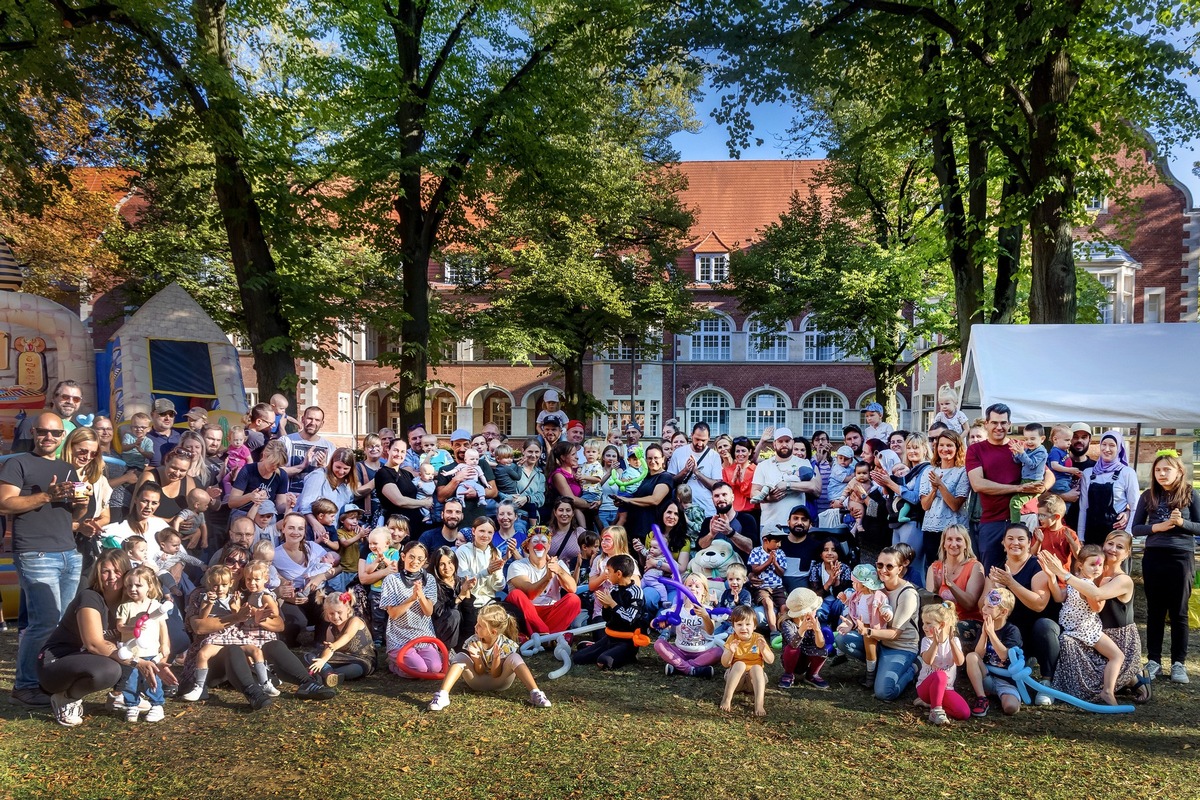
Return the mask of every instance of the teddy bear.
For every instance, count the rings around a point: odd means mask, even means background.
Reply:
[[[714,539],[708,547],[694,555],[688,565],[688,570],[701,575],[709,582],[709,597],[718,598],[725,590],[725,582],[729,566],[744,563],[730,541],[724,539]]]

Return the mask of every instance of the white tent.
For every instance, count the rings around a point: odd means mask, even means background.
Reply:
[[[1038,325],[974,325],[963,370],[961,405],[966,408],[984,408],[997,402],[1010,407],[1014,422],[1084,422],[1094,425],[1200,428],[1200,323],[1166,323],[1156,324]]]

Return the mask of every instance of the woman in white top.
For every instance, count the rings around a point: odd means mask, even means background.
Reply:
[[[1139,489],[1136,471],[1129,464],[1123,437],[1117,430],[1110,430],[1102,435],[1099,447],[1099,458],[1095,464],[1084,471],[1080,488],[1079,517],[1083,543],[1101,545],[1113,529],[1132,530],[1133,512],[1139,497]]]

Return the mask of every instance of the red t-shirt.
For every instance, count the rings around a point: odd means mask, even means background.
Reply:
[[[977,468],[982,467],[984,476],[987,480],[1002,484],[1017,485],[1021,483],[1021,465],[1014,460],[1008,444],[996,445],[986,440],[969,446],[966,455],[965,467],[968,473]],[[1005,522],[1009,521],[1009,510],[1011,495],[1005,494],[1000,495],[980,494],[981,508],[980,523]]]

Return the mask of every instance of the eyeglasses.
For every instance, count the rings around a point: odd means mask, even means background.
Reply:
[[[224,563],[229,566],[245,566],[247,563],[247,559],[230,556],[225,559]]]
[[[39,437],[47,437],[55,439],[61,438],[66,432],[62,429],[51,429],[38,427],[33,429],[34,434]]]
[[[61,400],[66,401],[70,401],[78,403],[82,403],[82,396],[64,395],[59,394],[58,397]]]
[[[166,411],[164,412],[158,412],[158,416],[165,417],[169,417],[173,418],[177,416],[175,411]]]
[[[891,571],[897,569],[899,565],[880,562],[877,562],[876,565],[877,571]]]

